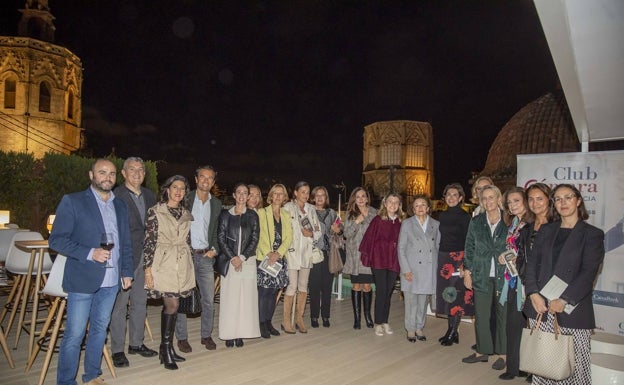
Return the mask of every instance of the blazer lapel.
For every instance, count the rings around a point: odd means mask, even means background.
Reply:
[[[98,226],[98,230],[100,234],[106,233],[104,224],[96,198],[97,199],[89,187],[86,191],[85,198],[86,204],[89,209],[96,220]]]

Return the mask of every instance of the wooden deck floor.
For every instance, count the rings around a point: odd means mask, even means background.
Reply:
[[[103,362],[103,376],[108,385],[132,384],[177,385],[212,384],[310,384],[422,384],[485,385],[498,383],[527,384],[519,377],[511,381],[502,381],[497,378],[501,372],[491,369],[490,363],[462,364],[461,358],[471,353],[470,347],[474,342],[473,326],[464,322],[460,327],[460,344],[449,347],[441,347],[436,339],[446,331],[446,319],[428,317],[425,333],[429,339],[425,342],[408,343],[403,328],[403,304],[399,295],[394,295],[391,310],[390,325],[396,330],[393,335],[376,336],[371,329],[353,330],[350,298],[340,301],[332,300],[331,328],[310,329],[307,334],[285,335],[268,339],[245,340],[244,348],[226,348],[223,342],[217,339],[218,330],[213,333],[217,346],[217,351],[207,351],[199,342],[199,318],[189,319],[189,334],[193,352],[185,355],[186,359],[177,371],[165,370],[158,362],[158,358],[129,357],[131,367],[118,369],[114,380]],[[22,335],[18,348],[11,351],[16,364],[15,370],[10,368],[2,352],[0,352],[0,385],[36,385],[46,353],[41,352],[29,373],[24,373],[28,335]],[[149,306],[148,317],[154,333],[154,342],[146,336],[145,344],[157,350],[159,342],[160,307]],[[44,384],[55,384],[57,354],[55,353]],[[276,325],[281,317],[281,302],[274,318]],[[9,345],[14,344],[15,334],[13,330],[9,335]],[[78,376],[78,384],[82,373],[82,364]],[[0,297],[0,303],[6,302],[6,297]],[[309,324],[308,308],[305,321]]]

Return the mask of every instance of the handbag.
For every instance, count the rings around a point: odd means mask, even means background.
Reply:
[[[344,263],[341,256],[341,251],[344,246],[344,238],[337,234],[332,234],[330,240],[329,260],[328,264],[329,272],[332,274],[340,273],[344,267]]]
[[[195,287],[190,291],[190,295],[186,297],[181,297],[179,300],[179,305],[178,312],[186,314],[195,314],[201,312],[201,297],[198,289],[199,288]]]
[[[312,254],[312,262],[313,264],[317,264],[323,262],[324,258],[323,252],[317,247],[315,246],[313,246],[311,256]]]
[[[214,268],[214,270],[222,276],[224,277],[226,276],[229,269],[230,262],[230,258],[224,253],[219,253],[215,259]]]
[[[554,333],[546,331],[540,330],[542,315],[540,313],[535,324],[532,328],[523,328],[520,347],[520,360],[519,369],[538,376],[555,380],[562,380],[571,376],[574,371],[575,365],[575,360],[573,340],[573,335],[561,335],[556,313],[554,316]]]

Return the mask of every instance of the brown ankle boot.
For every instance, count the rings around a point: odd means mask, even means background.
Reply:
[[[288,334],[295,334],[295,330],[293,328],[291,319],[292,313],[293,304],[294,296],[284,295],[283,321],[281,327],[284,332]]]
[[[306,304],[307,296],[307,292],[297,292],[296,313],[296,328],[302,333],[307,333],[307,331],[303,318],[304,313]]]

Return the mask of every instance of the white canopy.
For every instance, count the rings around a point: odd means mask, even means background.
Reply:
[[[589,142],[624,139],[624,0],[534,0],[535,5],[548,43],[583,151],[587,151]]]

